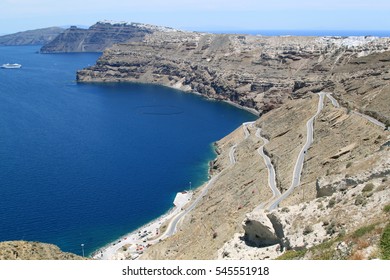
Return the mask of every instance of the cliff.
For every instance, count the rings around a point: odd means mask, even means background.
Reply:
[[[166,28],[136,23],[118,22],[100,21],[86,29],[77,28],[77,26],[73,26],[59,35],[53,40],[45,45],[41,49],[41,53],[53,53],[76,52],[103,52],[106,48],[110,47],[114,44],[128,42],[139,42],[144,39],[145,35],[150,34],[157,30],[173,30]]]
[[[32,30],[1,36],[0,37],[0,45],[7,46],[33,45],[42,45],[46,44],[51,41],[61,33],[65,29],[57,27],[50,27],[47,28]]]
[[[143,41],[118,44],[106,50],[95,66],[77,72],[78,82],[132,82],[155,83],[201,94],[209,98],[227,101],[256,110],[262,115],[254,124],[246,124],[216,143],[219,156],[211,164],[210,173],[214,180],[209,184],[207,193],[196,207],[182,219],[176,234],[147,249],[141,258],[150,259],[259,259],[276,258],[286,252],[294,252],[301,258],[357,259],[381,258],[380,239],[389,220],[388,213],[390,202],[390,187],[388,179],[390,172],[390,133],[384,129],[390,119],[390,84],[389,71],[390,63],[389,38],[361,37],[267,37],[243,35],[218,35],[178,31],[165,33],[157,31],[144,37]],[[274,167],[277,192],[270,185],[270,166]],[[261,153],[262,149],[272,162],[266,164]],[[301,170],[296,171],[300,156],[304,157]],[[306,146],[310,134],[313,138],[312,144]],[[331,251],[325,253],[318,250],[325,247]],[[202,187],[194,195],[195,200],[201,193]],[[298,186],[291,187],[299,175]]]
[[[318,38],[314,37],[267,37],[243,35],[218,35],[178,31],[174,32],[155,32],[146,36],[143,41],[118,44],[106,50],[95,66],[77,72],[77,80],[81,82],[135,82],[156,83],[192,92],[196,92],[213,99],[230,101],[240,105],[254,109],[261,113],[282,105],[287,99],[300,98],[308,92],[318,92],[322,90],[333,92],[352,108],[371,112],[371,106],[377,107],[384,104],[382,98],[388,90],[389,83],[387,67],[389,54],[388,49],[390,38],[362,37],[347,38],[335,37]],[[381,108],[379,113],[383,122],[389,119],[389,108]],[[367,83],[358,93],[356,85],[367,77],[376,81]],[[371,102],[362,104],[362,97]],[[364,58],[371,54],[370,59]]]

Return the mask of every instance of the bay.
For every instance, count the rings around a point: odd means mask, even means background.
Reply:
[[[208,162],[215,157],[212,144],[238,127],[242,122],[254,120],[254,115],[224,103],[208,101],[198,96],[159,86],[138,84],[76,84],[75,79],[76,70],[94,64],[100,54],[93,53],[73,54],[38,54],[39,46],[22,47],[0,47],[0,63],[19,63],[23,65],[21,69],[0,69],[0,241],[21,240],[46,242],[58,245],[62,250],[81,254],[81,244],[85,244],[85,250],[87,254],[161,215],[169,209],[177,192],[188,188],[189,182],[194,186],[199,186],[208,179]]]

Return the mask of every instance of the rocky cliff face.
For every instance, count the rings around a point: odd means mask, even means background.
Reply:
[[[33,45],[43,45],[48,43],[58,36],[65,29],[57,27],[48,28],[19,32],[18,33],[0,36],[0,45],[7,46]]]
[[[374,77],[382,82],[372,85],[368,84],[367,89],[362,95],[369,91],[370,86],[380,92],[389,86],[386,71],[376,70],[377,66],[386,68],[389,64],[387,51],[389,47],[390,40],[371,37],[342,38],[338,37],[326,38],[304,37],[266,37],[242,35],[217,35],[175,31],[177,32],[155,32],[146,36],[142,42],[133,42],[117,45],[105,51],[95,66],[79,71],[76,79],[81,82],[103,81],[107,82],[130,81],[155,83],[199,93],[210,98],[230,101],[243,106],[255,109],[259,112],[266,112],[278,106],[288,99],[300,97],[309,91],[316,92],[323,90],[336,91],[341,98],[345,92],[356,95],[353,84],[356,78],[350,73],[355,71],[356,67],[360,67],[359,77]],[[377,63],[364,63],[364,57],[378,52]],[[360,108],[365,106],[356,102],[350,102],[352,107]],[[381,104],[380,93],[372,102]],[[384,118],[388,118],[390,112],[383,108]]]
[[[45,45],[41,49],[41,53],[52,53],[75,52],[101,52],[112,45],[117,43],[142,41],[145,35],[153,32],[153,26],[137,24],[135,23],[121,23],[106,22],[102,21],[93,25],[88,29],[77,28],[77,26],[73,26],[62,33],[53,40]]]

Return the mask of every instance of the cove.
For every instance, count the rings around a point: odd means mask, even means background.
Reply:
[[[78,84],[74,81],[76,70],[94,64],[100,54],[38,54],[39,46],[25,47],[0,47],[0,63],[21,63],[22,69],[0,70],[0,241],[21,240],[46,242],[58,245],[62,250],[81,254],[81,244],[85,244],[86,255],[168,211],[176,193],[187,188],[190,181],[194,187],[199,186],[208,179],[208,162],[215,157],[212,144],[238,127],[241,123],[257,119],[254,115],[221,102],[209,101],[199,96],[160,86],[140,84]]]

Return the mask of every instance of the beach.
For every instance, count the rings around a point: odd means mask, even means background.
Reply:
[[[104,260],[113,260],[136,259],[141,255],[142,255],[145,249],[159,242],[163,239],[169,236],[164,232],[160,232],[162,226],[167,223],[175,217],[183,213],[184,212],[183,207],[190,202],[194,192],[188,191],[178,192],[173,202],[174,206],[170,211],[145,225],[130,233],[125,235],[113,242],[95,251],[91,256],[93,259]]]

